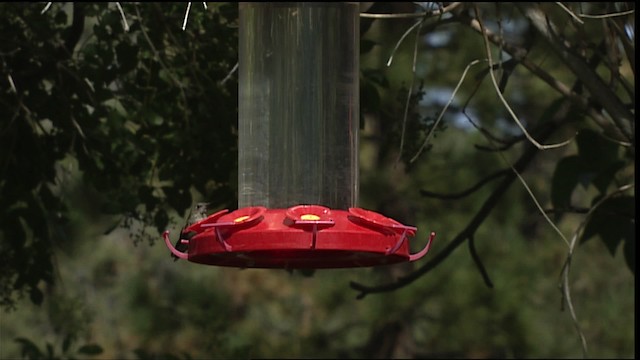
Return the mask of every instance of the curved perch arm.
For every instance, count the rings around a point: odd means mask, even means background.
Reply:
[[[398,250],[405,240],[406,239],[407,231],[405,230],[398,241],[394,247],[389,249],[385,254],[385,255],[389,255],[394,253]]]
[[[186,259],[188,258],[188,254],[183,252],[178,251],[172,244],[169,237],[169,232],[170,231],[166,230],[163,232],[163,236],[166,245],[172,253],[176,256],[181,259]]]
[[[432,241],[435,237],[436,233],[435,232],[431,232],[428,242],[423,250],[415,254],[410,254],[409,259],[410,262],[417,260],[425,256],[430,249],[432,242]]]

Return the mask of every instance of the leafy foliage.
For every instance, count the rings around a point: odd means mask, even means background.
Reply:
[[[585,129],[578,134],[576,140],[578,148],[578,154],[565,157],[559,161],[553,178],[552,195],[552,201],[555,208],[567,208],[571,206],[571,196],[576,186],[581,184],[585,189],[590,185],[594,185],[600,194],[606,194],[618,171],[622,170],[627,163],[620,158],[620,147],[614,143],[603,138],[591,130]]]
[[[31,340],[24,338],[16,338],[15,341],[21,346],[22,350],[21,354],[24,359],[34,360],[49,359],[74,359],[78,357],[86,358],[100,355],[103,351],[102,347],[96,344],[85,344],[72,351],[71,347],[74,341],[73,337],[66,337],[63,342],[60,355],[57,355],[54,346],[48,342],[44,345],[46,350],[40,348]]]
[[[594,210],[591,218],[585,228],[582,238],[582,242],[586,241],[598,234],[613,257],[617,249],[621,242],[624,242],[624,256],[629,267],[635,274],[635,198],[631,196],[620,196],[607,199],[599,206]]]
[[[557,163],[552,182],[551,199],[555,209],[571,209],[575,207],[572,202],[572,195],[577,186],[581,186],[586,189],[592,184],[598,191],[592,198],[593,213],[587,220],[587,224],[581,238],[583,242],[598,234],[613,256],[620,242],[624,240],[625,258],[630,269],[635,273],[635,259],[633,255],[635,239],[635,196],[618,196],[606,199],[601,205],[597,206],[598,202],[608,193],[612,184],[618,183],[616,180],[629,164],[620,156],[621,152],[620,146],[599,136],[594,131],[587,129],[580,132],[577,137],[578,154],[564,157]]]
[[[26,291],[35,303],[43,301],[39,282],[53,283],[52,244],[67,242],[69,235],[67,208],[55,188],[66,186],[57,174],[64,166],[67,155],[75,158],[82,173],[84,184],[92,188],[96,212],[124,216],[122,224],[131,225],[133,220],[162,230],[166,228],[172,211],[181,214],[192,204],[192,190],[222,206],[233,205],[235,189],[237,91],[233,82],[220,84],[235,62],[237,7],[229,4],[217,6],[219,10],[191,16],[191,29],[202,29],[204,24],[218,35],[215,42],[197,30],[175,34],[170,27],[179,22],[182,6],[153,4],[124,6],[132,24],[129,33],[123,30],[119,13],[102,4],[77,3],[66,7],[55,4],[44,16],[37,7],[6,3],[1,5],[2,13],[11,14],[0,23],[2,73],[3,79],[10,79],[14,87],[4,88],[0,110],[4,120],[0,134],[3,150],[0,159],[3,180],[0,184],[2,248],[9,261],[4,263],[0,280],[0,301],[5,307],[13,304],[16,296]]]

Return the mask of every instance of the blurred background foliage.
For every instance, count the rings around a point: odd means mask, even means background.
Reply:
[[[390,19],[361,17],[361,184],[359,205],[419,228],[414,251],[421,247],[431,231],[438,233],[431,252],[420,262],[382,267],[316,271],[312,276],[278,270],[218,268],[171,260],[166,248],[155,243],[163,229],[177,234],[191,205],[205,199],[220,209],[237,207],[237,78],[232,70],[237,61],[237,3],[191,3],[186,30],[181,29],[188,3],[121,3],[126,23],[115,3],[0,4],[0,223],[0,358],[84,358],[186,359],[197,358],[416,358],[439,357],[468,358],[575,357],[584,355],[579,335],[558,285],[570,249],[547,221],[505,161],[515,165],[544,210],[569,241],[576,237],[568,280],[573,306],[591,358],[635,358],[635,61],[635,3],[550,3],[538,4],[362,3],[362,12],[403,15]],[[503,105],[489,75],[482,28],[491,32],[491,53],[502,94],[533,137],[546,144],[572,139],[568,145],[546,150],[532,148]],[[384,284],[398,284],[395,290],[385,291]],[[558,38],[545,33],[552,24]],[[410,87],[409,112],[404,115]]]

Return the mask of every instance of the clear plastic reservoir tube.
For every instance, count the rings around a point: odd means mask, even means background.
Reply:
[[[250,206],[264,206],[270,208],[283,208],[303,204],[315,204],[337,209],[345,209],[356,205],[358,190],[359,70],[359,3],[329,2],[303,2],[295,3],[263,2],[259,3],[240,3],[239,46],[239,166],[238,174],[239,208]]]

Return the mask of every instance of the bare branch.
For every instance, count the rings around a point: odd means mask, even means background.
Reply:
[[[146,31],[142,25],[140,28],[143,35],[146,41],[151,49],[153,53],[155,58],[161,66],[167,73],[169,77],[178,88],[180,91],[181,97],[184,104],[187,104],[187,100],[186,95],[183,84],[178,81],[174,74],[165,64],[160,55],[160,54],[149,37]],[[185,109],[184,114],[185,123],[189,126],[189,117],[187,112]],[[136,13],[139,19],[141,19],[141,15],[137,6],[136,7]]]
[[[589,212],[591,210],[588,208],[574,207],[570,206],[572,207],[562,208],[558,208],[546,209],[543,211],[547,214],[564,213],[585,214]]]
[[[7,78],[10,85],[11,90],[15,93],[18,94],[18,92],[16,88],[15,84],[11,75],[12,74],[7,74]]]
[[[461,2],[454,2],[442,8],[419,13],[405,13],[387,14],[365,13],[360,13],[360,17],[364,18],[385,19],[397,19],[420,18],[424,18],[434,16],[439,16],[451,11],[456,8],[462,4]]]
[[[487,287],[493,288],[494,286],[475,248],[474,241],[474,237],[473,235],[469,237],[468,242],[469,249],[471,256],[479,270]]]
[[[400,147],[396,164],[400,161],[404,145],[405,133],[411,97],[415,81],[416,64],[417,60],[418,47],[420,36],[420,30],[425,20],[421,20],[418,24],[414,46],[413,60],[411,78],[410,86],[409,87],[404,111],[402,127],[401,132]],[[392,59],[390,57],[388,65]],[[412,25],[411,29],[414,27]]]
[[[425,190],[420,190],[421,195],[427,197],[439,199],[444,200],[450,200],[459,199],[467,196],[473,193],[479,189],[483,186],[491,181],[504,176],[509,173],[510,169],[504,169],[495,172],[477,182],[476,184],[465,190],[460,192],[449,194],[442,194],[429,191]]]
[[[518,143],[526,139],[526,135],[520,135],[522,136],[515,137],[509,141],[502,140],[502,145],[498,147],[491,147],[479,144],[474,145],[475,148],[481,151],[492,152],[501,152],[505,151],[509,149]],[[488,130],[482,128],[478,130],[481,131],[485,137],[493,137],[495,142],[501,142],[499,141],[495,141],[495,136],[491,134]]]
[[[587,98],[576,93],[568,86],[546,72],[537,65],[525,57],[526,50],[517,46],[507,43],[504,39],[493,33],[488,29],[480,27],[480,23],[475,19],[466,14],[462,13],[456,15],[456,19],[481,34],[486,34],[489,40],[500,48],[519,60],[522,65],[552,88],[571,101],[579,110],[583,111],[603,129],[610,129],[618,136],[626,141],[627,137],[623,134],[615,127],[610,126],[611,120],[604,116],[594,108]]]
[[[579,23],[582,24],[584,24],[584,22],[572,11],[563,4],[560,2],[555,2],[558,6],[566,12],[575,20]]]
[[[586,358],[588,354],[586,339],[577,320],[577,317],[572,303],[569,282],[569,277],[571,262],[577,241],[584,228],[596,209],[600,206],[607,200],[617,195],[630,189],[634,188],[634,184],[627,184],[617,189],[613,192],[603,197],[591,208],[573,234],[566,259],[561,272],[561,277],[560,290],[569,310],[571,316],[575,327],[580,339],[583,350],[583,356]]]
[[[400,38],[393,49],[389,58],[386,64],[388,68],[392,63],[395,53],[403,41],[411,32],[411,31],[417,27],[422,25],[423,21],[424,20],[420,20],[415,23],[405,31],[405,32]]]
[[[187,22],[188,22],[188,18],[190,11],[191,6],[191,2],[188,2],[183,21],[183,24],[181,28],[184,32],[186,30]],[[207,10],[207,4],[206,2],[202,2],[203,6],[204,9]]]
[[[600,19],[607,18],[623,16],[629,15],[635,13],[635,9],[631,9],[631,10],[620,12],[603,14],[597,15],[583,14],[579,14],[579,17],[584,18]]]
[[[522,184],[534,202],[539,211],[547,221],[550,225],[559,235],[569,247],[569,242],[565,236],[555,224],[549,217],[544,210],[530,188],[526,183],[520,174],[520,172],[513,167],[504,156],[500,151],[499,154],[505,162],[507,162]]]
[[[184,19],[182,22],[182,31],[184,31],[187,27],[187,22],[189,18],[189,13],[191,10],[191,2],[188,2],[187,5],[187,9],[184,14]],[[206,11],[207,9],[207,3],[203,1],[202,6]]]
[[[493,62],[487,34],[484,30],[484,26],[479,17],[479,13],[476,6],[477,21],[478,20],[483,36],[486,51],[489,62],[490,69],[489,74],[496,91],[497,95],[514,121],[525,135],[529,141],[533,143],[537,147],[542,150],[551,149],[565,146],[570,143],[572,139],[567,140],[561,143],[544,145],[535,140],[529,133],[513,111],[500,91],[493,69]]]
[[[546,16],[543,11],[536,6],[531,4],[522,8],[523,12],[540,33],[547,41],[559,57],[565,62],[567,66],[585,86],[589,91],[594,100],[601,104],[606,111],[610,115],[611,119],[628,141],[633,142],[633,132],[631,128],[631,123],[635,118],[633,115],[606,85],[598,75],[588,65],[582,58],[574,54],[565,43],[557,34],[555,25]]]
[[[126,17],[122,8],[119,2],[116,2],[116,6],[120,13],[123,23],[124,30],[127,32],[129,31],[129,27]]]
[[[52,3],[53,2],[47,2],[47,3],[41,12],[41,14],[43,14],[51,7]]]
[[[503,151],[507,150],[516,144],[526,139],[526,135],[520,135],[508,140],[498,138],[496,135],[494,135],[488,130],[482,127],[472,120],[470,116],[466,112],[467,102],[462,110],[462,113],[471,124],[480,132],[486,137],[492,140],[492,143],[499,143],[503,145],[499,147],[493,146],[489,147],[482,145],[476,144],[475,146],[478,150],[489,151],[493,152],[496,151]]]
[[[618,35],[618,39],[619,39],[624,49],[632,71],[635,75],[635,42],[629,36],[621,26],[613,19],[609,21],[612,26]]]
[[[417,152],[412,158],[409,163],[415,162],[421,153],[427,145],[444,114],[452,102],[456,94],[465,78],[468,71],[472,66],[478,64],[481,60],[474,60],[466,66],[461,77],[453,91],[447,103],[443,108],[437,118],[433,126],[425,139],[425,140]]]
[[[224,79],[220,81],[220,85],[224,85],[232,76],[234,72],[238,69],[239,65],[239,63],[236,63],[230,71],[225,77]]]
[[[357,296],[358,299],[364,298],[367,294],[387,292],[396,290],[410,284],[438,266],[443,261],[460,245],[471,236],[472,236],[488,216],[510,186],[517,179],[515,171],[505,174],[501,182],[496,186],[494,191],[490,194],[476,214],[462,231],[455,236],[447,245],[428,262],[416,270],[398,279],[393,283],[375,286],[367,286],[351,281],[350,287],[360,292]],[[512,167],[520,172],[527,168],[535,156],[540,150],[529,142],[528,145],[518,160]],[[539,137],[543,140],[550,136],[557,128],[560,122],[549,122],[545,128],[541,130]],[[555,118],[563,118],[566,114],[556,113]]]
[[[186,28],[186,24],[187,26],[189,11],[190,13],[191,2],[188,2],[187,5],[186,11],[184,17],[182,28],[183,32]]]

